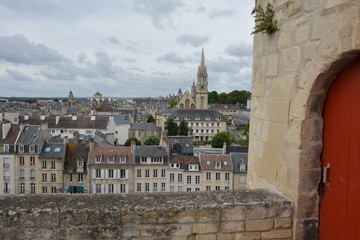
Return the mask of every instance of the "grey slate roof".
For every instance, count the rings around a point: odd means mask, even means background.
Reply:
[[[114,119],[115,123],[117,126],[123,124],[131,124],[131,117],[129,115],[125,114],[120,114],[122,115],[114,115]]]
[[[169,116],[171,117],[169,118],[174,118],[172,119],[179,118],[176,120],[184,121],[188,120],[197,121],[203,121],[207,120],[216,121],[224,121],[226,120],[223,114],[215,110],[177,110]]]
[[[148,119],[149,115],[147,114],[135,114],[134,116],[134,120],[137,121],[146,121]]]
[[[25,126],[20,135],[17,141],[17,144],[39,144],[42,142],[43,132],[40,125],[31,125],[29,126]]]
[[[233,172],[236,173],[245,173],[247,172],[248,158],[248,153],[230,153],[231,158],[233,163]],[[240,166],[241,164],[245,164],[246,166],[246,170],[244,171],[240,171]]]
[[[135,162],[136,164],[140,164],[140,161],[142,157],[162,157],[163,159],[163,165],[169,164],[168,163],[168,156],[166,150],[164,146],[152,145],[148,145],[150,146],[136,146],[135,153]]]
[[[54,159],[61,159],[65,157],[66,148],[64,143],[53,142],[53,141],[45,139],[44,142],[41,152],[39,155],[39,158]]]
[[[232,153],[237,153],[235,152],[242,153],[248,153],[248,146],[226,146],[226,152],[227,154]]]
[[[152,123],[133,123],[130,128],[129,130],[142,130],[155,131],[159,129],[157,126]]]
[[[165,140],[166,141],[171,145],[171,147],[172,153],[189,155],[193,153],[193,137],[191,136],[167,136]]]
[[[248,123],[249,123],[250,117],[246,115],[233,115],[232,120],[235,124],[240,125],[244,125]]]

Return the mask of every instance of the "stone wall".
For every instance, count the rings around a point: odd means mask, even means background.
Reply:
[[[267,188],[276,190],[293,199],[295,208],[294,219],[295,239],[317,239],[318,213],[319,200],[318,187],[321,174],[322,130],[322,110],[327,91],[337,73],[348,63],[360,54],[360,2],[353,0],[256,0],[265,9],[268,2],[273,4],[275,12],[275,18],[278,22],[280,30],[270,35],[263,33],[257,33],[254,37],[254,53],[252,91],[252,103],[248,175],[248,188]]]
[[[267,190],[238,190],[234,191],[225,191],[177,193],[139,194],[115,195],[41,195],[11,196],[0,197],[0,239],[144,239],[208,240],[245,239],[292,239],[291,203],[288,199]]]

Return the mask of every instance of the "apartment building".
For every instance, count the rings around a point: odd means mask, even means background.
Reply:
[[[246,188],[247,173],[248,153],[246,152],[240,152],[236,153],[232,152],[230,154],[233,164],[233,179],[234,189],[237,189]]]
[[[128,137],[134,137],[138,139],[142,142],[148,137],[153,135],[157,137],[160,137],[161,133],[161,131],[159,127],[157,127],[152,123],[133,123],[130,128]]]
[[[135,192],[166,192],[170,191],[168,184],[167,173],[169,168],[168,163],[169,165],[168,155],[164,146],[136,146],[135,153],[135,164],[134,173],[135,177],[134,182],[134,186]]]

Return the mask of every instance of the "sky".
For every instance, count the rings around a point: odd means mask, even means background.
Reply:
[[[226,92],[251,89],[252,55],[252,29],[255,23],[251,13],[255,0],[109,0],[105,1],[89,0],[0,0],[0,96],[5,97],[15,96],[20,97],[66,97],[71,89],[75,97],[90,97],[97,91],[107,97],[156,97],[176,93],[180,87],[184,92],[190,88],[196,77],[203,47],[208,74],[209,91]]]

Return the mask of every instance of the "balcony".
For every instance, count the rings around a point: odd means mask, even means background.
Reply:
[[[3,163],[3,168],[7,168],[5,169],[10,168],[10,164],[8,163]]]
[[[154,193],[107,195],[98,194],[90,195],[32,195],[4,197],[0,198],[0,210],[3,214],[2,223],[7,226],[0,233],[0,240],[12,235],[13,239],[33,239],[38,238],[45,239],[49,236],[55,236],[66,239],[131,239],[241,239],[289,239],[293,238],[292,221],[292,204],[288,199],[276,193],[266,190],[235,190],[232,191],[192,192],[170,193]],[[27,224],[28,219],[42,223],[42,227],[49,231],[30,231],[34,228]],[[17,222],[13,220],[14,212],[21,216]],[[62,226],[67,231],[59,231],[55,226]],[[6,214],[12,211],[12,215]],[[81,212],[82,218],[78,217]]]

